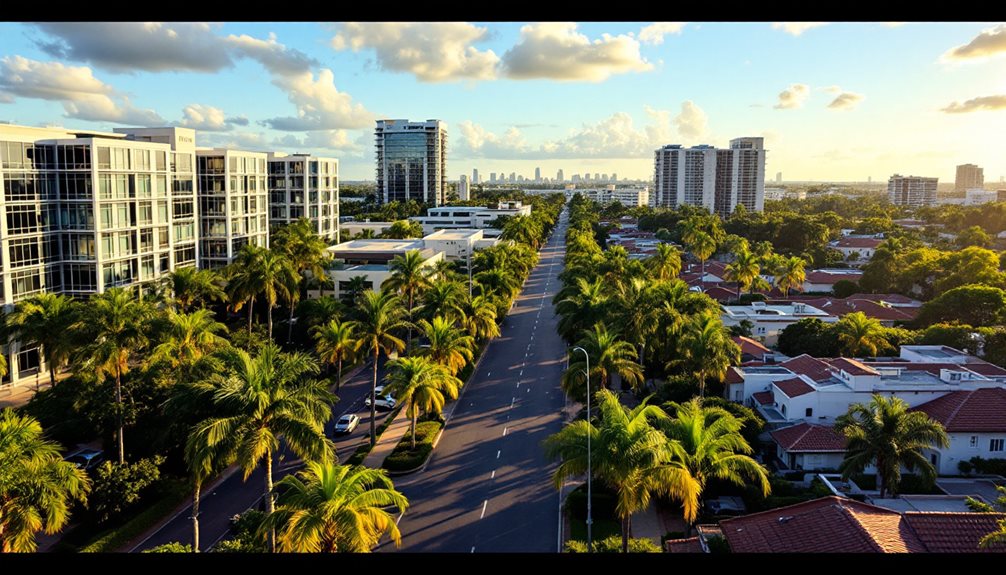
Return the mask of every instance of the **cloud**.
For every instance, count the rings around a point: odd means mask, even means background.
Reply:
[[[37,28],[56,39],[51,42],[38,41],[38,46],[49,55],[59,58],[90,63],[97,67],[114,72],[129,72],[140,70],[153,72],[176,71],[213,72],[232,66],[233,62],[223,39],[213,33],[210,25],[205,23],[163,23],[96,22],[92,23],[35,23]]]
[[[980,111],[992,111],[1006,109],[1006,95],[993,95],[973,98],[961,103],[955,101],[946,107],[940,110],[946,113],[968,113]]]
[[[773,29],[780,29],[789,34],[795,36],[799,36],[811,29],[827,25],[827,22],[775,22],[771,24]]]
[[[881,22],[882,26],[889,28],[895,28],[900,27],[906,24],[906,22]]]
[[[778,102],[774,107],[776,109],[793,109],[800,108],[810,93],[809,85],[797,83],[792,85],[787,89],[779,93]]]
[[[866,97],[860,94],[851,92],[842,92],[836,96],[828,106],[829,109],[844,110],[850,110],[856,107]]]
[[[278,117],[266,120],[261,123],[274,129],[286,131],[299,131],[368,128],[374,120],[374,115],[361,104],[354,102],[349,94],[338,91],[334,84],[334,75],[331,69],[323,68],[316,75],[311,71],[290,75],[275,75],[272,83],[287,93],[289,100],[297,107],[297,117]]]
[[[155,111],[134,107],[127,96],[116,93],[113,88],[94,77],[92,70],[88,67],[67,66],[58,62],[41,62],[14,55],[0,58],[0,99],[10,101],[17,97],[32,98],[59,102],[63,105],[66,117],[92,121],[103,121],[127,124],[159,124],[165,122]]]
[[[270,150],[272,149],[263,132],[234,131],[228,132],[208,132],[196,131],[197,145],[203,146],[252,150]]]
[[[227,118],[225,114],[221,109],[207,105],[191,104],[183,109],[183,118],[179,125],[183,127],[204,131],[228,131],[233,129],[234,125],[246,126],[250,123],[247,118],[239,117]]]
[[[239,126],[249,126],[249,119],[244,116],[238,116],[236,117],[232,117],[225,120],[226,123]]]
[[[239,36],[231,35],[226,38],[227,45],[236,50],[238,54],[254,59],[264,66],[270,73],[287,75],[301,73],[309,71],[313,65],[317,65],[318,61],[298,50],[289,48],[278,42],[274,33],[270,33],[267,40],[262,40],[243,34]]]
[[[564,81],[585,81],[600,82],[615,74],[650,70],[654,67],[639,54],[639,41],[630,36],[602,34],[601,38],[592,41],[586,36],[577,32],[577,23],[550,22],[525,25],[520,29],[520,40],[502,56],[501,72],[508,78],[521,80],[530,79],[550,79]]]
[[[686,23],[684,22],[656,22],[641,29],[638,35],[639,40],[645,44],[658,45],[663,44],[664,36],[668,34],[680,34]]]
[[[1006,25],[999,25],[992,28],[986,29],[966,44],[954,47],[943,54],[941,58],[946,61],[976,59],[990,57],[1006,51]]]
[[[685,101],[682,105],[681,113],[675,117],[673,123],[679,134],[686,139],[698,139],[706,136],[707,121],[707,117],[703,110],[696,105],[691,101]]]
[[[327,130],[308,132],[304,137],[300,138],[290,133],[273,141],[274,145],[292,148],[303,149],[307,148],[316,149],[322,149],[355,152],[363,149],[358,140],[351,140],[346,130]]]
[[[466,79],[475,80],[494,79],[499,58],[492,50],[480,51],[470,44],[488,39],[489,29],[462,22],[409,23],[403,22],[351,22],[341,24],[331,42],[332,47],[337,50],[351,49],[355,52],[370,48],[374,49],[378,63],[383,70],[410,73],[422,82],[442,82]]]

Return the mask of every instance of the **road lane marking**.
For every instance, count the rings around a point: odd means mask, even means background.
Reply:
[[[486,499],[483,504],[482,510],[480,516],[480,520],[485,517],[484,516],[486,511],[488,501]]]
[[[513,397],[512,400],[511,405],[510,407],[512,408],[515,402],[516,397]]]
[[[475,551],[475,546],[472,546],[470,554],[471,553],[473,554]]]
[[[491,479],[494,479],[496,471],[497,470],[493,470],[491,475]]]
[[[503,431],[503,437],[505,437],[507,433],[508,427],[505,427]]]
[[[496,459],[499,459],[500,458],[501,450],[498,450],[497,454]]]

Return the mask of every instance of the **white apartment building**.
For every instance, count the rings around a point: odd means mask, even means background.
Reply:
[[[424,122],[411,122],[406,119],[377,120],[375,132],[377,197],[383,202],[413,200],[439,206],[446,202],[447,124],[439,120],[428,120]]]
[[[269,222],[270,226],[293,223],[302,218],[307,218],[314,224],[315,230],[320,236],[328,240],[338,240],[339,224],[339,162],[336,158],[319,157],[303,154],[286,155],[279,153],[268,153]]]
[[[499,216],[527,216],[531,214],[531,206],[526,206],[517,200],[509,202],[499,202],[496,208],[492,208],[477,206],[445,206],[430,208],[425,216],[417,216],[409,218],[423,225],[424,234],[429,234],[442,229],[482,229],[490,227]]]
[[[896,174],[890,177],[888,184],[889,201],[895,205],[905,205],[915,207],[936,205],[936,197],[938,178],[911,176],[903,176]]]
[[[996,191],[989,191],[979,188],[973,188],[965,190],[965,198],[964,205],[969,206],[981,205],[987,203],[997,202],[1000,194]]]
[[[459,200],[464,201],[469,200],[470,196],[470,185],[468,179],[466,175],[461,175],[460,178],[458,188],[458,196]]]
[[[250,244],[261,247],[269,247],[268,205],[266,180],[268,155],[263,153],[224,149],[213,149],[200,149],[196,151],[197,161],[199,212],[199,258],[201,268],[220,268],[230,263],[244,244]]]
[[[427,235],[423,238],[424,246],[438,252],[442,252],[448,261],[467,260],[468,256],[478,250],[494,246],[499,243],[499,237],[486,237],[482,229],[443,229]]]
[[[787,327],[803,319],[810,318],[816,318],[826,323],[835,323],[840,319],[810,305],[799,302],[793,302],[785,304],[768,304],[756,301],[746,305],[721,305],[721,319],[725,327],[731,327],[739,325],[745,320],[750,321],[753,325],[751,337],[767,346],[773,346],[777,343],[779,334]]]
[[[763,139],[758,137],[748,137],[731,140],[729,149],[718,149],[712,146],[702,145],[685,148],[680,145],[667,145],[655,151],[654,203],[658,206],[671,207],[686,204],[705,207],[711,212],[726,217],[732,213],[738,204],[744,205],[749,211],[762,211],[764,206],[764,176],[766,152]]]
[[[766,200],[781,201],[791,199],[804,200],[807,196],[806,190],[789,190],[785,188],[770,188],[766,187],[764,190],[764,199]]]
[[[609,185],[604,188],[582,189],[577,191],[585,196],[589,199],[604,204],[618,202],[627,207],[641,207],[651,205],[651,197],[649,187],[635,188],[616,188],[615,185]]]

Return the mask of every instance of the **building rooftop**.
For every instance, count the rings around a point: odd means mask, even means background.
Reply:
[[[777,305],[770,305],[763,302],[754,302],[748,305],[720,305],[727,315],[736,318],[756,318],[760,320],[770,319],[776,316],[780,319],[796,317],[817,317],[822,318],[829,317],[828,313],[808,304],[801,302]]]
[[[772,353],[771,350],[759,342],[748,337],[742,336],[735,336],[730,338],[740,347],[742,354],[748,354],[759,358],[768,353]]]
[[[774,385],[779,388],[780,391],[790,398],[798,397],[815,391],[816,389],[801,379],[797,377],[789,379],[774,382]]]
[[[771,390],[769,391],[757,392],[752,394],[752,398],[760,405],[769,405],[774,403],[774,394]]]
[[[911,411],[921,411],[942,424],[947,432],[1006,432],[1006,390],[999,388],[986,388],[967,391],[956,391],[917,406]]]
[[[910,511],[941,512],[956,512],[967,513],[971,512],[967,504],[968,495],[901,495],[893,498],[869,498],[872,504],[902,513]]]
[[[846,448],[846,439],[831,427],[811,424],[803,422],[795,425],[770,432],[772,439],[787,451],[792,452],[844,452]]]
[[[423,240],[451,240],[464,241],[481,239],[483,235],[482,229],[446,229],[437,231],[424,237]]]
[[[805,274],[805,282],[817,284],[833,284],[842,280],[857,281],[862,278],[863,272],[859,270],[843,269],[820,269],[810,271]]]
[[[395,253],[402,253],[416,249],[424,249],[425,245],[423,239],[359,239],[353,240],[328,247],[327,251],[332,254],[357,252],[362,253],[384,252]]]
[[[840,248],[852,248],[856,249],[865,248],[875,248],[880,245],[884,240],[872,237],[843,237],[836,242],[835,247]]]
[[[1006,552],[1006,544],[1001,543],[985,549],[979,547],[980,540],[986,535],[998,529],[998,522],[1006,518],[1006,513],[973,513],[907,512],[903,514],[904,521],[923,543],[929,552],[938,553],[973,553],[977,552],[996,553]]]
[[[873,368],[868,366],[857,360],[850,358],[841,357],[830,360],[830,364],[835,368],[840,369],[853,376],[869,375],[874,376],[879,376],[880,372]]]
[[[821,360],[806,354],[801,355],[780,363],[779,365],[795,373],[804,375],[816,382],[826,381],[832,377],[831,370],[829,364]]]

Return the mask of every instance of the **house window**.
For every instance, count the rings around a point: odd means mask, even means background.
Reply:
[[[976,436],[970,436],[969,445],[970,448],[977,448],[978,446],[978,437]]]
[[[759,335],[764,335],[766,332],[766,328],[762,326],[758,326],[760,327],[757,327],[755,333]]]
[[[786,406],[784,403],[781,407],[781,411],[784,416],[786,415],[786,410],[787,412]]]
[[[813,409],[811,408],[806,408],[805,412],[805,416],[808,417],[812,417],[813,413]]]
[[[1004,443],[1006,440],[1001,438],[997,439],[991,439],[989,449],[990,452],[1000,452],[1004,451]]]

